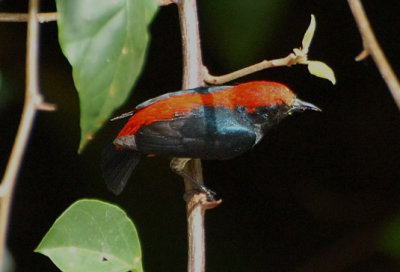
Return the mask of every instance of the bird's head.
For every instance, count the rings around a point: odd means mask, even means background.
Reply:
[[[280,83],[264,81],[260,81],[249,84],[245,95],[246,102],[250,107],[246,108],[250,117],[256,124],[260,124],[264,130],[275,125],[287,116],[297,112],[301,112],[309,110],[316,111],[321,111],[320,108],[310,103],[297,98],[295,94],[286,86]]]

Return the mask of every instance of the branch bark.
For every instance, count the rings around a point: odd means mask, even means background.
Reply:
[[[205,79],[206,82],[212,84],[222,84],[253,73],[269,68],[285,66],[289,67],[293,65],[298,64],[297,57],[294,53],[290,53],[289,55],[283,58],[271,60],[265,60],[250,66],[241,69],[222,76],[216,76],[209,74],[207,69],[208,68],[204,67]]]
[[[26,74],[26,80],[25,99],[21,122],[20,123],[15,141],[5,173],[0,186],[0,270],[3,266],[3,259],[6,242],[12,198],[17,179],[17,177],[33,124],[36,113],[39,109],[52,110],[56,109],[53,105],[44,103],[39,90],[38,77],[38,59],[39,47],[38,43],[39,39],[39,25],[38,16],[39,0],[30,0],[29,5],[29,12],[27,38],[27,51]]]
[[[355,60],[360,60],[364,58],[369,54],[371,55],[376,65],[388,87],[398,108],[400,109],[400,85],[398,80],[390,65],[383,52],[375,36],[360,0],[347,0],[359,29],[363,42],[364,49],[360,55]]]
[[[182,39],[183,65],[183,78],[182,89],[188,89],[204,85],[204,78],[202,58],[198,25],[198,21],[196,0],[182,0],[177,3],[179,13]],[[192,195],[187,200],[188,245],[188,272],[201,272],[205,270],[205,241],[204,218],[205,209],[202,204],[207,202],[207,196],[203,193]],[[203,184],[203,179],[201,163],[200,159],[193,159],[187,163],[186,170],[197,182]],[[186,193],[192,192],[195,188],[190,180],[184,179]]]
[[[29,14],[25,13],[0,13],[0,22],[27,22],[29,18]],[[36,14],[37,21],[40,23],[55,21],[57,20],[58,16],[57,12],[49,12],[47,13],[40,13]]]

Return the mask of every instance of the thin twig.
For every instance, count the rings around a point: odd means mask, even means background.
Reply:
[[[381,74],[389,89],[398,108],[400,109],[400,85],[398,80],[390,65],[385,56],[377,40],[376,39],[365,12],[360,0],[347,0],[350,7],[362,37],[364,49],[361,59],[366,56],[367,51],[372,57]]]
[[[27,22],[29,17],[29,14],[25,13],[0,13],[0,22]],[[36,16],[38,22],[39,20],[39,23],[43,23],[47,22],[56,21],[58,17],[58,16],[57,12],[50,12],[46,13],[38,13]]]
[[[204,67],[205,79],[206,82],[212,84],[222,84],[253,73],[266,69],[275,67],[286,66],[290,66],[298,63],[296,62],[297,56],[293,53],[292,53],[287,56],[283,58],[272,60],[265,60],[256,64],[246,67],[228,74],[220,76],[214,76],[208,73],[207,68]]]
[[[51,109],[53,106],[42,102],[42,97],[39,91],[38,76],[38,55],[39,23],[37,19],[39,0],[30,0],[29,5],[29,15],[27,35],[27,51],[26,74],[26,82],[25,99],[22,117],[15,141],[5,173],[0,186],[0,267],[2,267],[7,234],[11,204],[13,193],[16,183],[17,177],[21,164],[28,140],[33,124],[36,112],[39,108]]]
[[[202,58],[198,25],[198,21],[196,0],[184,0],[177,3],[179,12],[181,29],[183,57],[183,89],[186,89],[200,86],[204,84],[204,78]],[[203,272],[205,269],[205,249],[204,210],[203,203],[207,203],[207,196],[203,193],[193,195],[187,199],[188,244],[188,272]],[[199,183],[203,184],[203,180],[201,162],[199,159],[193,159],[187,163],[187,170],[192,177]],[[191,181],[185,178],[185,191],[190,193],[194,189]]]

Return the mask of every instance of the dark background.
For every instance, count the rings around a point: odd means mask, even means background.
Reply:
[[[286,83],[303,99],[322,107],[323,113],[309,112],[291,117],[283,122],[249,153],[233,160],[203,162],[206,185],[222,194],[222,205],[206,213],[207,241],[207,270],[213,271],[400,271],[399,252],[388,250],[383,237],[400,245],[400,236],[386,236],[385,227],[397,220],[399,213],[400,115],[385,84],[371,59],[356,63],[353,58],[362,50],[362,42],[346,1],[311,0],[297,1],[229,1],[203,0],[198,2],[204,61],[212,74],[223,74],[262,60],[284,57],[295,47],[299,47],[312,13],[316,15],[317,29],[310,51],[310,59],[323,60],[335,70],[338,85],[333,86],[327,81],[309,75],[305,66],[271,69],[240,79],[236,83],[254,80],[272,80]],[[135,171],[126,191],[118,198],[109,193],[102,181],[99,161],[101,151],[124,123],[115,121],[103,128],[81,156],[77,154],[79,139],[79,101],[72,81],[71,70],[58,45],[56,23],[41,24],[41,87],[47,101],[58,105],[57,112],[39,112],[19,177],[14,199],[8,244],[19,271],[58,271],[49,259],[33,251],[54,221],[70,204],[81,198],[97,198],[116,203],[125,209],[136,224],[142,243],[145,271],[186,271],[186,222],[182,180],[169,170],[167,158],[145,158]],[[180,89],[182,72],[180,35],[176,7],[171,5],[160,10],[151,27],[152,38],[146,66],[131,98],[118,113],[128,111],[141,101],[166,92]],[[0,174],[4,171],[20,119],[24,93],[25,43],[26,29],[25,23],[0,23],[0,70],[1,74],[0,107],[1,126],[0,139]],[[395,71],[400,67],[399,48],[400,2],[371,0],[364,3],[376,34]],[[1,0],[0,11],[27,12],[27,1]],[[42,1],[42,11],[55,11],[54,2]]]

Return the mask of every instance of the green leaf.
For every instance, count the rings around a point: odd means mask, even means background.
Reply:
[[[315,16],[312,13],[311,15],[311,19],[310,24],[303,38],[302,43],[302,50],[306,53],[307,53],[310,45],[313,38],[316,26]]]
[[[311,74],[328,80],[331,81],[332,84],[336,84],[336,79],[333,70],[326,64],[322,62],[318,61],[308,61],[308,69]]]
[[[58,15],[59,41],[64,54],[72,66],[75,86],[79,94],[81,114],[80,122],[81,128],[81,141],[78,151],[82,151],[87,142],[93,138],[96,132],[110,116],[114,110],[126,101],[134,84],[142,70],[149,38],[148,27],[158,8],[156,0],[56,0]]]
[[[57,267],[63,271],[88,271],[105,272],[111,271],[115,272],[132,271],[143,271],[141,260],[141,248],[136,230],[131,220],[127,217],[126,213],[117,206],[97,200],[86,200],[78,200],[73,204],[58,218],[35,250],[47,256],[54,262]]]

